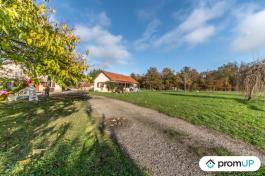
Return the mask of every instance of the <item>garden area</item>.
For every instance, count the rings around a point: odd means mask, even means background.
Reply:
[[[29,86],[30,81],[28,80],[9,79],[0,79],[0,101],[5,101],[7,98],[9,94],[13,94],[26,87]]]

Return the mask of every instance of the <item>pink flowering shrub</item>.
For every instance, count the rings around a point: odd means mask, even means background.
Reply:
[[[8,95],[8,91],[6,90],[0,90],[0,101],[2,101],[6,99]]]
[[[8,91],[6,90],[1,90],[0,93],[0,95],[8,95]]]

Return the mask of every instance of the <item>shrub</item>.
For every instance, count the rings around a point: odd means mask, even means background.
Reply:
[[[6,100],[6,99],[8,95],[8,91],[6,90],[1,90],[0,93],[0,101],[2,101]]]

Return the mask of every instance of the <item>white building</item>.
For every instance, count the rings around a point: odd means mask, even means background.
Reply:
[[[138,82],[136,80],[129,76],[120,74],[103,71],[95,78],[94,83],[94,91],[103,92],[109,92],[114,91],[117,89],[122,89],[122,91],[127,91],[127,92],[132,90],[138,86]],[[109,88],[111,87],[110,84],[115,84],[115,88]]]
[[[7,60],[3,62],[3,63],[0,67],[0,77],[13,80],[19,79],[17,80],[30,80],[30,77],[27,76],[24,71],[21,65],[17,64],[13,61],[9,60]],[[40,84],[35,84],[35,90],[38,92],[43,92],[47,85],[49,84],[50,90],[50,92],[60,92],[62,91],[62,87],[57,84],[53,81],[50,81],[49,83],[47,76],[41,76],[40,78],[39,76]]]
[[[49,86],[50,90],[50,92],[62,92],[62,87],[54,82],[55,81],[48,81],[48,77],[46,76],[47,77],[43,77],[39,78],[40,83],[39,84],[35,84],[35,88],[36,92],[44,92],[46,87]]]
[[[13,62],[14,61],[7,60],[5,61],[4,61],[2,65],[0,67],[0,76],[1,78],[12,79],[20,79],[20,80],[24,79],[28,79],[28,78],[24,73],[23,69],[22,69],[21,65],[18,65]]]

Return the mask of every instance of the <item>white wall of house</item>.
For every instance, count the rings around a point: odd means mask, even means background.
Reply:
[[[94,91],[103,92],[108,92],[107,85],[106,86],[105,82],[110,81],[108,77],[105,76],[105,74],[101,73],[95,78],[94,83]]]
[[[54,90],[54,92],[62,92],[62,87],[55,83]]]
[[[62,92],[62,87],[57,84],[56,83],[52,81],[51,84],[50,89],[54,90],[51,92]],[[44,92],[46,87],[46,85],[44,86],[41,82],[38,86],[38,92]]]
[[[29,79],[29,77],[25,75],[21,65],[17,64],[13,63],[15,62],[10,61],[9,63],[1,65],[0,70],[0,76],[5,78],[12,79],[19,79],[21,80],[25,79]],[[54,91],[55,92],[62,92],[62,87],[57,84],[52,82],[51,87]],[[44,92],[45,88],[46,87],[39,83],[37,92]],[[43,76],[41,76],[38,78],[43,79],[47,82],[47,78]]]
[[[11,62],[7,64],[3,64],[0,69],[0,73],[1,77],[7,78],[10,79],[23,79],[28,78],[23,72],[23,70],[21,66],[14,63],[11,63]]]

